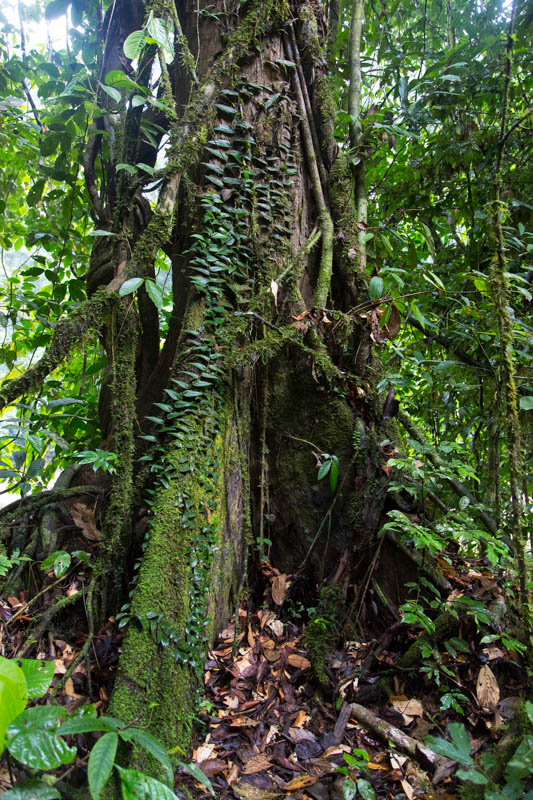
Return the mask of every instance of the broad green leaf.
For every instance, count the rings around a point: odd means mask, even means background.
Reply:
[[[153,16],[153,12],[150,16],[146,25],[146,29],[148,33],[154,40],[167,54],[172,55],[173,53],[173,31],[171,26],[164,20]]]
[[[112,70],[106,74],[105,80],[106,84],[136,91],[142,94],[147,92],[148,90],[133,81],[121,70]]]
[[[465,770],[461,769],[456,771],[456,776],[462,780],[466,780],[479,785],[484,785],[489,782],[487,778],[481,773],[475,769]]]
[[[123,800],[177,800],[175,793],[163,783],[136,770],[122,768],[117,765],[116,767],[119,771],[121,782]]]
[[[217,103],[216,105],[215,103],[216,108],[223,113],[231,115],[235,115],[237,113],[237,109],[233,107],[226,105]]]
[[[55,408],[60,407],[65,405],[76,404],[83,404],[84,401],[78,398],[68,397],[63,398],[58,398],[49,400],[46,404],[48,408]]]
[[[370,782],[364,778],[360,778],[357,782],[357,788],[358,792],[363,799],[364,800],[376,800],[376,793],[374,788]]]
[[[189,763],[180,762],[181,766],[194,778],[200,783],[206,787],[211,794],[211,795],[215,796],[215,792],[211,783],[209,779],[202,770],[197,764],[193,762]]]
[[[28,192],[26,196],[26,200],[27,204],[31,207],[36,205],[41,199],[46,182],[46,179],[40,178],[34,183]]]
[[[138,30],[133,32],[125,39],[123,46],[123,51],[126,58],[133,60],[139,56],[143,49],[146,43],[146,35],[144,30]],[[105,82],[109,82],[107,78]]]
[[[94,745],[89,756],[88,767],[88,779],[91,795],[94,800],[98,799],[103,788],[110,776],[113,768],[118,742],[118,735],[113,732],[107,732]]]
[[[471,747],[466,730],[461,723],[451,723],[450,728],[450,734],[454,740],[453,742],[442,738],[430,736],[426,737],[425,742],[430,749],[437,753],[453,760],[465,766],[474,766],[474,762],[470,754]]]
[[[99,717],[87,716],[76,717],[63,723],[58,730],[59,735],[66,735],[90,732],[102,732],[117,731],[122,727],[122,723],[113,717],[103,716]]]
[[[122,94],[117,88],[109,86],[100,82],[100,86],[103,91],[116,103],[120,103],[122,99]]]
[[[453,741],[459,750],[461,750],[465,756],[470,756],[471,748],[471,743],[465,727],[462,723],[453,722],[449,726],[449,733]]]
[[[53,431],[45,431],[46,435],[61,449],[66,451],[70,449],[69,443],[60,435]]]
[[[167,752],[161,743],[151,734],[147,731],[133,727],[129,727],[120,732],[121,738],[127,741],[132,741],[138,744],[160,762],[163,766],[166,773],[166,781],[170,787],[173,782],[173,770],[171,761]]]
[[[46,6],[45,13],[45,18],[48,20],[52,20],[57,18],[65,14],[70,3],[70,0],[53,0]]]
[[[52,681],[54,674],[55,665],[53,661],[49,661],[20,658],[17,662],[25,676],[28,692],[28,698],[33,699],[43,697],[46,693]]]
[[[384,283],[382,278],[378,276],[374,276],[370,281],[369,286],[369,296],[372,301],[377,301],[383,296]]]
[[[330,479],[330,490],[333,495],[336,489],[338,484],[339,470],[338,458],[336,456],[332,458],[330,472],[329,471]]]
[[[331,467],[332,463],[331,459],[327,459],[321,466],[318,473],[317,479],[320,480],[324,478],[328,473]]]
[[[357,793],[357,787],[355,783],[351,778],[347,777],[344,781],[342,785],[342,791],[344,800],[353,800]]]
[[[533,726],[533,703],[529,701],[526,701],[525,706],[525,710],[530,722]]]
[[[138,289],[144,282],[142,278],[136,277],[137,278],[132,278],[126,281],[120,286],[118,294],[122,297],[132,293]]]
[[[164,302],[163,294],[161,289],[157,285],[154,281],[150,280],[146,280],[145,285],[146,290],[150,298],[158,310],[162,309]]]
[[[520,396],[520,409],[525,411],[533,409],[533,396],[531,395]]]
[[[41,567],[44,570],[52,567],[56,577],[60,577],[66,573],[71,563],[71,554],[65,551],[58,551],[53,553],[42,562]]]
[[[61,142],[61,138],[59,134],[54,132],[49,132],[41,141],[40,148],[42,156],[50,156],[56,151],[59,146]]]
[[[24,711],[28,698],[28,694],[25,676],[21,668],[15,662],[0,656],[0,754],[4,749],[6,733],[9,726],[15,718]]]
[[[137,167],[123,162],[117,164],[115,168],[117,172],[118,171],[123,170],[127,172],[131,175],[136,174],[137,170]]]
[[[12,756],[33,769],[54,769],[64,764],[70,763],[76,757],[76,748],[68,746],[65,741],[57,735],[57,722],[63,711],[59,706],[38,706],[26,710],[16,718],[7,730],[7,747]]]
[[[62,797],[58,790],[42,781],[33,779],[19,783],[13,788],[2,794],[5,800],[55,800]]]

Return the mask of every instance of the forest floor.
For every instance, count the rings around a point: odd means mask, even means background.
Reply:
[[[266,588],[261,608],[240,609],[209,652],[203,674],[204,688],[196,728],[193,759],[210,781],[215,796],[223,800],[269,800],[288,796],[297,800],[330,800],[416,798],[451,800],[462,795],[456,770],[462,765],[430,750],[423,741],[428,735],[448,737],[450,721],[463,723],[468,734],[466,746],[477,764],[480,755],[502,740],[526,692],[525,674],[517,655],[503,646],[497,631],[482,626],[472,634],[472,624],[412,669],[402,669],[397,662],[421,633],[421,628],[397,620],[375,637],[361,635],[361,641],[351,641],[326,655],[321,682],[315,678],[305,638],[305,626],[290,599],[291,578],[265,564],[260,575]],[[79,657],[86,637],[82,632],[70,639],[45,636],[25,656],[55,661],[54,698],[71,712],[92,702],[102,714],[107,708],[120,653],[122,633],[113,621],[95,637],[89,660]],[[60,581],[30,606],[24,594],[0,600],[0,644],[6,657],[19,656],[26,629],[38,607],[55,601],[84,579],[82,563],[78,574]],[[461,559],[446,568],[454,597],[459,593],[488,605],[504,602],[502,585],[482,563]],[[176,792],[184,798],[209,796],[208,789],[189,775],[177,774]],[[89,750],[88,735],[77,735],[78,754],[76,768],[83,775]],[[0,766],[0,794],[11,785],[13,767]],[[372,629],[372,613],[376,613],[375,601],[370,601],[363,631]],[[49,695],[38,702],[50,702]]]

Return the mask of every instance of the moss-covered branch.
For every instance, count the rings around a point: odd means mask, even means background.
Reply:
[[[23,394],[30,393],[42,385],[47,376],[65,360],[74,346],[82,342],[89,330],[100,330],[106,317],[117,300],[116,295],[110,293],[102,288],[89,299],[81,304],[66,318],[57,323],[51,343],[40,360],[33,366],[16,378],[8,381],[0,388],[0,410],[8,406]]]
[[[366,246],[367,200],[365,168],[365,162],[360,146],[362,135],[361,110],[361,88],[362,84],[361,61],[361,43],[364,20],[364,0],[354,0],[353,4],[349,40],[349,59],[350,81],[348,97],[349,113],[351,117],[350,128],[350,144],[353,152],[358,154],[359,160],[354,169],[355,185],[356,211],[358,226],[358,267],[360,272],[364,272],[366,267]]]

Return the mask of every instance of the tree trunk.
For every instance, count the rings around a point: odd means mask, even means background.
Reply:
[[[392,602],[402,594],[393,579],[401,557],[388,540],[379,544],[380,567],[374,558],[387,495],[387,474],[382,467],[393,450],[394,424],[384,419],[374,386],[379,370],[371,352],[371,337],[379,338],[379,322],[371,303],[363,317],[350,309],[369,300],[359,254],[352,174],[332,135],[335,109],[325,70],[326,25],[321,7],[306,1],[262,0],[244,3],[161,3],[152,12],[139,0],[118,0],[108,10],[101,34],[105,46],[98,77],[128,95],[134,80],[139,101],[120,115],[112,113],[109,93],[99,91],[98,104],[109,111],[96,119],[83,164],[96,227],[112,234],[96,238],[87,281],[88,300],[61,327],[43,361],[3,391],[4,403],[36,385],[89,329],[97,330],[109,361],[99,406],[104,444],[120,461],[105,506],[102,543],[89,594],[90,633],[122,606],[120,619],[127,624],[110,713],[149,728],[170,748],[187,747],[195,698],[207,646],[244,598],[249,555],[266,554],[281,572],[293,575],[293,592],[306,601],[324,587],[337,585],[344,610],[338,625],[354,625],[362,602],[354,587],[377,580]],[[166,316],[154,276],[165,257],[171,265],[172,297]],[[144,27],[150,38],[134,62],[124,56],[123,45],[129,34]],[[166,63],[164,30],[174,31],[175,56]],[[88,482],[83,469],[73,484]],[[153,102],[142,102],[142,87]]]

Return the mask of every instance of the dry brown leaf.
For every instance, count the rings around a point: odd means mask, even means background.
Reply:
[[[283,633],[283,625],[282,621],[276,618],[268,621],[267,626],[276,636],[280,637]]]
[[[255,641],[251,625],[249,623],[248,627],[247,636],[247,640],[250,647],[254,647]]]
[[[299,669],[310,669],[312,665],[310,661],[306,658],[297,654],[290,654],[287,660],[290,665]]]
[[[199,747],[194,754],[194,760],[198,763],[209,759],[213,752],[215,748],[215,743],[204,743]]]
[[[241,715],[235,717],[228,720],[229,725],[232,727],[253,727],[258,726],[259,722],[245,715]]]
[[[407,760],[407,757],[399,755],[398,753],[390,753],[390,764],[393,769],[401,770]]]
[[[72,678],[68,678],[65,683],[63,687],[62,692],[65,696],[76,699],[83,699],[83,695],[80,695],[76,693],[74,685]]]
[[[76,526],[81,529],[83,537],[91,541],[98,541],[102,536],[101,532],[97,527],[93,511],[84,504],[82,503],[73,503],[70,509],[72,519]]]
[[[291,727],[300,728],[309,717],[304,710],[300,710],[297,715],[294,721],[293,722]]]
[[[271,762],[266,756],[262,754],[258,754],[250,758],[245,765],[242,770],[242,774],[252,774],[256,773],[261,772],[268,769],[272,766]]]
[[[271,591],[273,600],[275,604],[281,606],[285,599],[290,583],[287,575],[282,573],[282,574],[275,576],[272,582],[272,586]]]
[[[226,762],[221,759],[209,759],[202,762],[199,766],[206,776],[210,777],[220,773],[225,772],[226,768]]]
[[[423,717],[424,711],[422,704],[419,700],[396,697],[390,697],[390,701],[394,709],[402,715],[406,723],[411,722],[414,717]]]
[[[264,654],[266,658],[269,662],[274,662],[278,661],[280,657],[280,653],[279,649],[274,648],[276,649],[266,649],[264,650]]]
[[[400,313],[395,305],[392,305],[391,310],[390,316],[387,325],[388,331],[388,335],[389,339],[393,340],[397,336],[400,331],[401,327],[401,317]]]
[[[476,696],[481,707],[495,710],[500,698],[500,692],[498,684],[493,672],[488,665],[483,665],[479,672],[476,687]]]
[[[277,303],[279,284],[274,280],[271,281],[270,290],[274,297],[275,308],[277,309],[278,306]]]
[[[287,783],[284,788],[286,792],[296,791],[305,787],[310,786],[317,782],[320,776],[318,775],[302,775],[297,777],[296,777]]]
[[[483,648],[482,652],[483,652],[489,661],[496,659],[504,658],[505,654],[504,651],[497,647],[486,647],[488,648]]]
[[[233,764],[226,778],[227,783],[231,786],[234,782],[235,783],[239,775],[239,769],[237,764]]]
[[[408,800],[412,800],[414,798],[415,794],[413,789],[407,780],[403,779],[400,782],[406,796],[407,796]]]
[[[232,786],[232,789],[235,794],[243,800],[274,800],[274,798],[280,797],[282,793],[272,791],[264,790],[245,782],[241,781],[239,783]]]
[[[297,743],[306,740],[317,741],[315,734],[308,730],[303,728],[290,727],[287,732],[290,738],[293,743]]]

